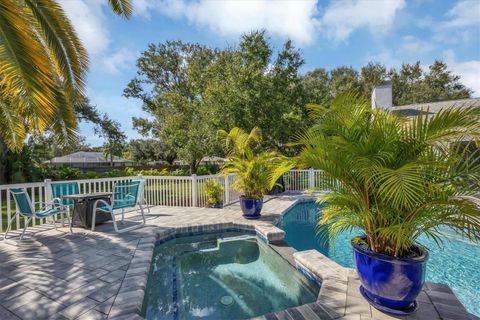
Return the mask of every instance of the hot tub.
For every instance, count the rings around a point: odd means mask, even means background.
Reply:
[[[306,278],[264,242],[253,234],[242,232],[230,231],[226,232],[174,238],[157,245],[154,252],[143,305],[143,316],[148,319],[244,319],[316,301],[319,291],[319,284]]]

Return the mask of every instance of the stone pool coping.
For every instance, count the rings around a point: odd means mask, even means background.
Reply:
[[[176,236],[191,235],[206,232],[219,232],[229,229],[255,231],[258,237],[270,244],[273,249],[300,271],[310,277],[314,277],[321,281],[321,288],[316,302],[256,317],[254,319],[390,319],[478,319],[468,313],[448,286],[435,284],[427,283],[419,298],[420,308],[416,313],[407,317],[396,317],[385,314],[373,308],[363,299],[358,291],[359,281],[354,269],[342,267],[316,250],[297,251],[283,242],[285,232],[275,226],[283,216],[294,206],[300,202],[312,201],[315,197],[307,196],[297,197],[282,212],[279,218],[275,219],[269,224],[252,224],[247,221],[243,223],[228,222],[218,223],[209,223],[167,228],[157,227],[141,238],[126,273],[114,302],[109,313],[109,319],[143,319],[141,315],[146,287],[155,245],[159,241]]]

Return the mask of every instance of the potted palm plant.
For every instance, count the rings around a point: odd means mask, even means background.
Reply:
[[[319,235],[333,242],[339,233],[361,229],[364,233],[352,239],[354,261],[361,283],[361,293],[374,307],[387,312],[398,314],[408,314],[417,308],[416,298],[424,283],[428,251],[417,242],[418,237],[423,234],[441,244],[442,238],[442,228],[451,228],[470,240],[480,241],[480,214],[478,192],[480,169],[478,152],[469,155],[464,140],[474,141],[480,134],[480,109],[470,108],[445,109],[433,115],[427,112],[414,118],[404,118],[392,112],[377,109],[372,111],[367,101],[354,94],[346,94],[336,98],[330,107],[310,106],[314,123],[313,127],[301,133],[294,144],[302,148],[298,156],[285,162],[278,168],[273,180],[284,172],[296,166],[317,168],[325,171],[321,183],[331,191],[320,196],[319,201],[326,203],[319,221]]]
[[[204,185],[204,191],[207,201],[208,206],[212,208],[221,208],[223,205],[222,198],[223,190],[224,190],[222,186],[216,181],[212,180],[207,180]]]
[[[260,130],[255,127],[249,134],[239,128],[234,128],[229,132],[220,129],[219,134],[224,143],[227,155],[227,158],[222,167],[222,174],[226,175],[235,174],[236,178],[232,186],[233,189],[242,193],[240,200],[240,204],[244,217],[248,219],[255,219],[259,218],[263,205],[263,196],[268,193],[271,188],[270,180],[274,172],[279,165],[280,157],[278,153],[270,151],[254,152],[254,145],[260,142],[262,138]]]

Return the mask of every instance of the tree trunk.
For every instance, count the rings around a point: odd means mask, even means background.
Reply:
[[[199,161],[195,160],[194,160],[189,163],[189,171],[190,175],[196,174],[198,167]]]

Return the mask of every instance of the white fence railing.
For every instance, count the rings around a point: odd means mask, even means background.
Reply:
[[[205,183],[213,179],[224,188],[222,196],[223,205],[227,205],[238,201],[240,194],[231,187],[236,179],[235,175],[224,176],[220,175],[211,175],[199,176],[194,175],[190,176],[140,176],[145,179],[144,198],[147,204],[153,206],[205,207],[207,203],[207,198],[205,194]],[[51,180],[47,179],[43,182],[5,185],[0,185],[0,232],[4,232],[8,224],[12,219],[16,212],[14,200],[9,192],[13,188],[25,188],[29,194],[36,210],[41,209],[45,203],[51,203]],[[322,171],[309,169],[311,170],[292,170],[284,175],[285,190],[290,191],[303,191],[307,189],[323,187],[319,184]],[[81,193],[112,192],[115,183],[140,178],[136,176],[125,177],[73,180],[79,183]],[[12,223],[12,229],[19,229],[24,227],[24,219],[18,215]],[[45,219],[32,219],[31,225],[45,224]]]
[[[285,186],[286,191],[304,191],[308,189],[320,189],[325,190],[329,189],[325,184],[325,178],[323,170],[306,169],[308,170],[291,170],[283,175]]]

